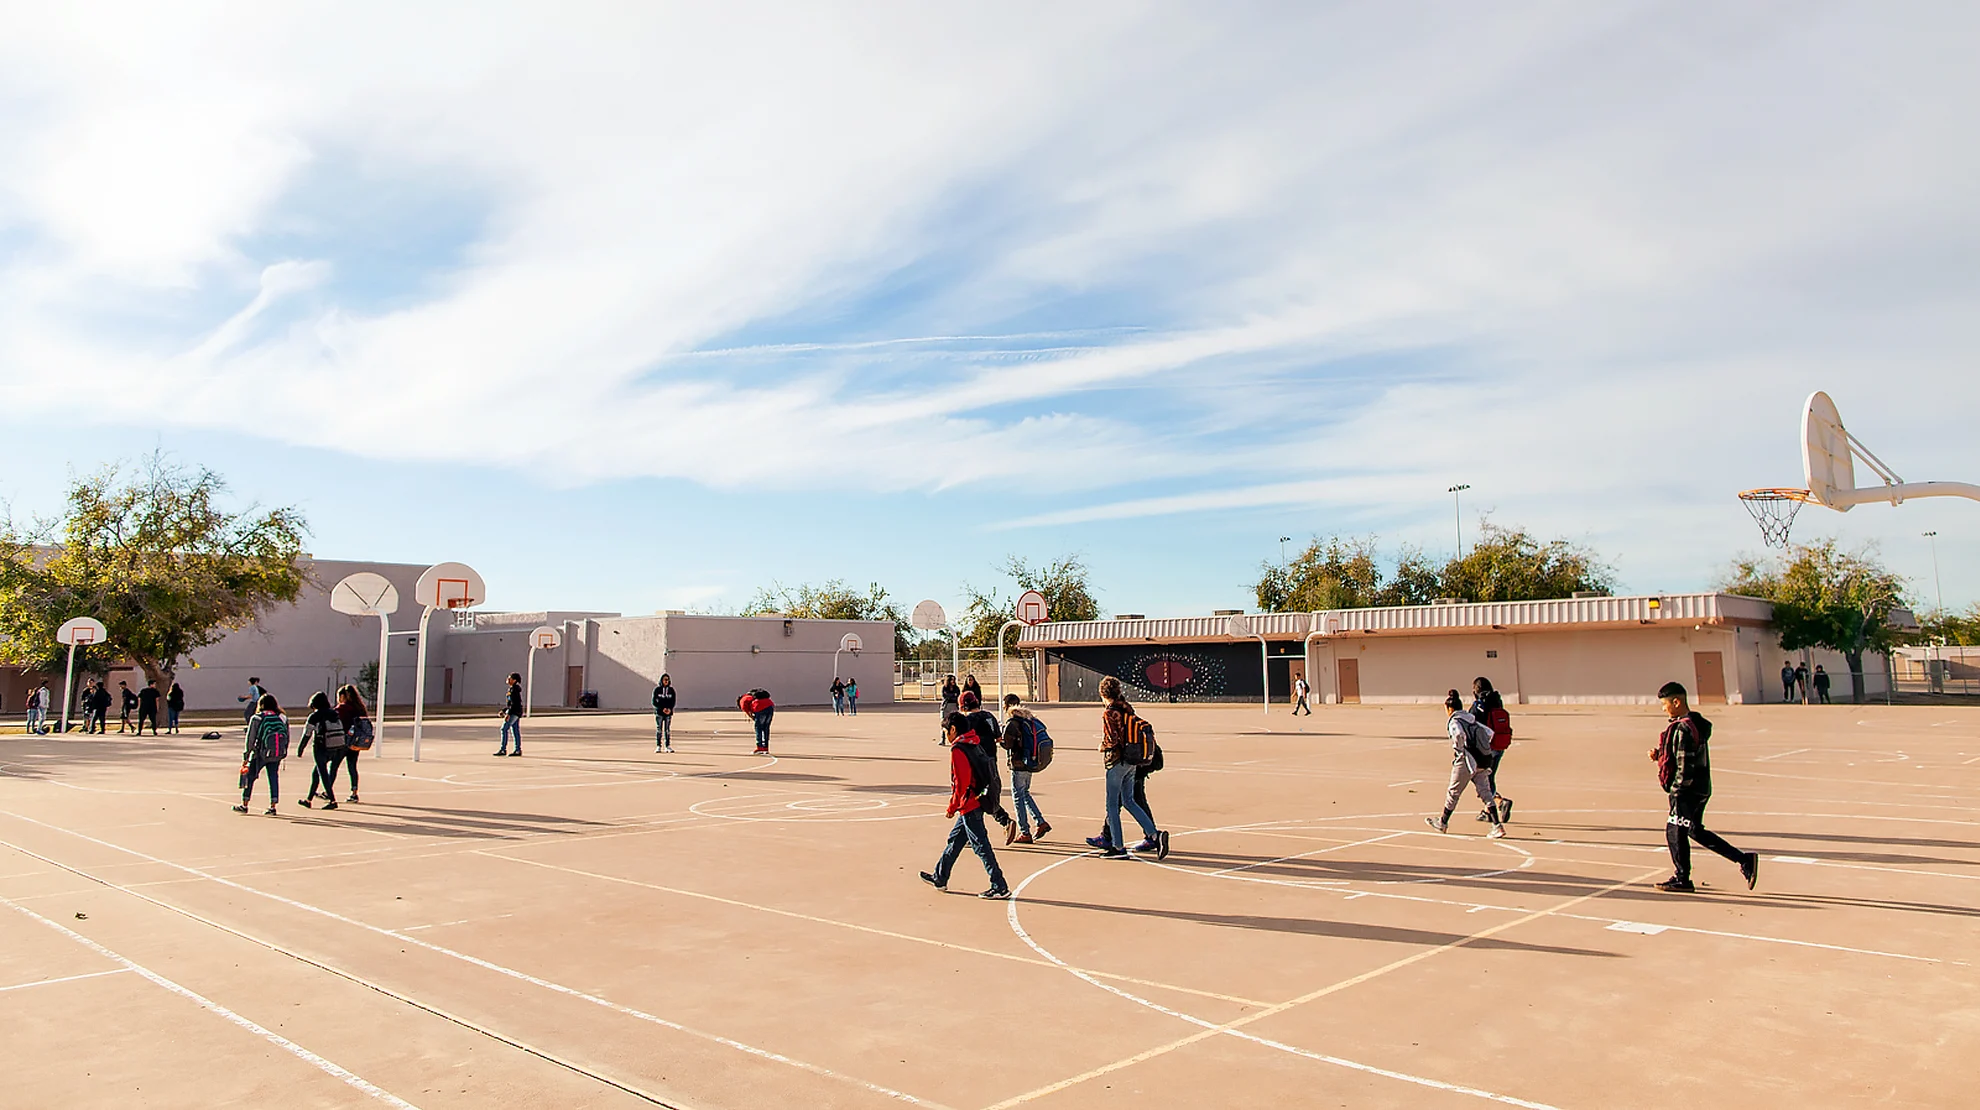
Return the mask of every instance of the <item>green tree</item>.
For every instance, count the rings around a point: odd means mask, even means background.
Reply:
[[[1940,643],[1965,646],[1980,645],[1980,603],[1976,603],[1963,612],[1931,611],[1920,616],[1921,632],[1914,638],[1920,643]]]
[[[307,579],[301,565],[304,518],[293,508],[228,512],[219,505],[226,483],[211,471],[184,469],[156,454],[132,471],[116,465],[72,482],[62,515],[21,528],[10,521],[0,531],[0,659],[22,666],[43,666],[60,656],[54,632],[66,618],[93,615],[106,626],[109,651],[140,666],[149,682],[170,685],[181,658],[253,623],[276,605],[294,603]]]
[[[1507,529],[1485,524],[1478,544],[1462,558],[1449,560],[1439,567],[1415,547],[1403,546],[1392,565],[1385,565],[1376,538],[1315,538],[1297,558],[1283,566],[1262,563],[1255,593],[1261,611],[1280,612],[1426,604],[1440,597],[1458,597],[1473,601],[1507,601],[1566,597],[1583,590],[1609,591],[1614,573],[1591,552],[1562,539],[1541,543],[1523,529]]]
[[[1561,538],[1541,543],[1523,528],[1503,528],[1485,522],[1478,543],[1460,559],[1450,560],[1440,575],[1441,596],[1462,598],[1477,603],[1565,598],[1578,591],[1611,592],[1614,581],[1614,572],[1589,550]]]
[[[1080,554],[1074,553],[1036,564],[1017,556],[1009,556],[1000,567],[1015,583],[1019,591],[1036,590],[1046,598],[1050,620],[1058,621],[1098,620],[1101,611],[1091,583],[1091,570]]]
[[[1261,576],[1255,590],[1259,610],[1270,612],[1306,611],[1368,607],[1377,604],[1385,581],[1374,539],[1334,537],[1315,539],[1293,561],[1282,566],[1261,564]]]
[[[1898,643],[1899,634],[1888,621],[1892,609],[1904,607],[1904,580],[1888,571],[1868,555],[1839,551],[1833,539],[1791,547],[1783,557],[1770,561],[1742,560],[1734,563],[1723,584],[1726,591],[1772,601],[1774,622],[1783,649],[1824,648],[1842,653],[1851,671],[1853,701],[1861,703],[1865,698],[1862,658],[1867,651],[1888,651]]]
[[[743,608],[743,615],[777,615],[800,619],[891,621],[894,625],[894,652],[897,657],[908,655],[914,645],[909,636],[910,627],[898,604],[890,600],[885,590],[877,583],[871,583],[864,594],[850,587],[841,579],[832,579],[820,585],[802,584],[792,588],[775,583],[758,591]]]

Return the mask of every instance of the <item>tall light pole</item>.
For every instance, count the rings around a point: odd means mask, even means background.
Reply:
[[[1936,537],[1938,533],[1935,529],[1921,534],[1930,541],[1932,558],[1934,569],[1935,593],[1939,615],[1943,618],[1944,613],[1943,596],[1940,580],[1939,567],[1936,555]]]
[[[1457,556],[1459,560],[1463,558],[1461,507],[1461,492],[1471,488],[1470,484],[1457,484],[1450,487],[1447,491],[1452,493],[1454,497],[1454,518],[1456,522]]]
[[[1282,570],[1288,566],[1285,550],[1285,544],[1290,541],[1291,536],[1281,536],[1278,541],[1281,548],[1281,554]]]

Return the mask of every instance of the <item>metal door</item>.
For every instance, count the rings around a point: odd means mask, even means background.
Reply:
[[[1344,658],[1337,660],[1337,676],[1341,702],[1345,704],[1360,704],[1358,668],[1358,659]]]
[[[1694,652],[1696,688],[1696,698],[1699,704],[1727,704],[1727,692],[1722,653],[1717,651]]]

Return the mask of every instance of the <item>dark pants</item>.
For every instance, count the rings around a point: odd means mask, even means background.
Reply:
[[[352,798],[357,795],[359,788],[358,759],[361,751],[347,746],[343,750],[343,761],[349,781],[349,788]]]
[[[1297,715],[1303,710],[1310,716],[1312,711],[1308,703],[1306,695],[1302,694],[1297,697],[1294,707],[1292,711],[1292,715]]]
[[[95,732],[101,734],[107,733],[107,707],[93,711],[90,728]]]
[[[656,749],[664,747],[671,748],[671,714],[656,713],[655,719],[656,725]]]
[[[180,715],[182,711],[182,707],[168,707],[168,711],[167,726],[168,730],[175,733],[179,731],[179,723]]]
[[[1821,704],[1830,704],[1830,688],[1826,685],[1816,685],[1816,691],[1818,699]]]
[[[142,732],[147,719],[149,718],[154,735],[156,735],[159,727],[158,713],[156,708],[141,708],[138,715],[137,726],[138,732]]]
[[[1492,753],[1488,766],[1489,775],[1488,783],[1495,798],[1500,796],[1496,776],[1505,755],[1504,749]]]
[[[933,873],[937,886],[946,886],[956,862],[965,844],[973,850],[981,862],[994,889],[1005,889],[1006,883],[987,836],[980,811],[970,811],[957,816]]]
[[[269,787],[269,800],[271,807],[279,801],[279,760],[268,761],[257,758],[251,761],[249,770],[242,786],[243,806],[250,801],[255,781],[265,769]]]
[[[770,743],[770,730],[773,716],[769,713],[758,713],[753,715],[753,721],[755,733],[756,750],[760,752],[768,752]]]
[[[346,748],[318,749],[315,753],[315,769],[312,775],[309,797],[314,797],[320,790],[324,797],[330,801],[335,801],[335,782],[338,769],[343,760]]]
[[[1672,794],[1670,798],[1670,815],[1667,821],[1666,840],[1674,866],[1674,878],[1690,881],[1690,844],[1691,840],[1733,862],[1744,865],[1743,854],[1722,838],[1703,827],[1703,813],[1710,795]]]

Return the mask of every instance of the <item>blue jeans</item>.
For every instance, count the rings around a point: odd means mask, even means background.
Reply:
[[[242,804],[246,805],[250,802],[255,782],[265,769],[269,786],[269,803],[272,808],[279,800],[279,760],[268,761],[257,757],[250,761],[250,768],[242,784]]]
[[[664,746],[671,747],[671,715],[663,715],[656,712],[656,748]]]
[[[1032,827],[1028,814],[1036,817],[1038,826],[1046,825],[1045,819],[1030,791],[1030,786],[1033,772],[1013,769],[1011,777],[1012,798],[1016,818],[1021,832],[1029,835]]]
[[[755,730],[756,747],[758,751],[768,751],[770,742],[770,732],[772,717],[771,712],[761,712],[753,715],[753,722]]]
[[[983,865],[992,885],[992,889],[1005,890],[1006,883],[986,834],[981,811],[971,811],[957,815],[942,853],[933,872],[937,886],[946,886],[965,843],[973,850]]]
[[[179,721],[182,710],[168,707],[167,711],[168,717],[168,729],[173,732],[179,731]]]
[[[1116,849],[1126,848],[1120,817],[1121,811],[1124,807],[1139,825],[1145,840],[1155,840],[1158,831],[1150,816],[1136,802],[1133,795],[1134,780],[1136,769],[1133,765],[1122,763],[1106,768],[1106,820],[1108,832]]]
[[[847,699],[847,707],[848,715],[857,715],[857,695],[849,695]]]
[[[834,694],[834,701],[835,715],[844,715],[846,707],[844,694]]]
[[[29,709],[26,724],[26,731],[30,733],[38,732],[43,714],[38,707]]]
[[[502,737],[500,750],[505,753],[509,746],[509,738],[513,734],[515,742],[515,750],[520,754],[521,746],[520,717],[505,715],[502,726]]]

